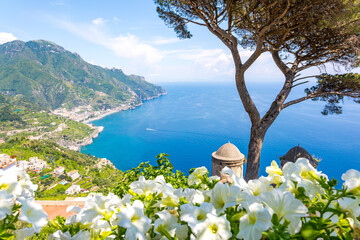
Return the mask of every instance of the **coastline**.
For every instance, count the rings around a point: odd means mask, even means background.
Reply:
[[[147,99],[142,99],[140,103],[136,105],[130,105],[117,107],[106,112],[82,121],[81,122],[88,125],[94,129],[96,130],[88,137],[84,139],[77,143],[73,143],[73,144],[70,149],[77,151],[80,151],[81,147],[84,146],[90,145],[93,141],[93,139],[97,138],[102,131],[104,130],[104,126],[97,126],[92,123],[91,122],[102,119],[107,116],[121,111],[130,110],[134,109],[139,106],[143,105],[145,103],[142,101],[148,101],[162,96],[167,94],[166,90],[162,93],[160,93],[152,97],[146,98]]]
[[[132,105],[122,106],[111,109],[108,111],[104,113],[102,113],[96,116],[89,118],[80,122],[87,124],[88,124],[94,121],[99,120],[109,115],[122,111],[135,109],[135,108],[144,104],[143,100],[144,101],[148,101],[159,97],[167,94],[166,90],[165,92],[157,94],[155,96],[140,100],[142,101],[142,102],[136,105]]]
[[[92,122],[93,121],[99,120],[107,116],[121,111],[126,110],[132,109],[130,105],[128,108],[116,108],[112,109],[109,111],[101,114],[97,116],[92,117],[81,122],[87,124],[88,124]]]

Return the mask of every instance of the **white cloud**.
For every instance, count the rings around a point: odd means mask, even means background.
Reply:
[[[17,40],[17,36],[16,38],[12,33],[0,32],[0,44],[4,44],[4,43],[12,41]]]
[[[100,26],[107,21],[101,18],[98,18],[94,20],[93,19],[92,24],[76,24],[71,22],[65,21],[60,21],[56,20],[57,24],[61,27],[70,32],[83,38],[88,41],[92,42],[105,47],[113,51],[117,56],[137,61],[139,63],[148,65],[152,65],[157,63],[163,58],[163,54],[157,49],[146,43],[142,41],[134,35],[131,34],[121,35],[114,37],[106,33]]]
[[[233,63],[231,54],[226,53],[224,49],[195,49],[188,52],[178,54],[178,58],[190,61],[194,61],[197,65],[202,66],[208,71],[216,73],[219,73],[227,75],[232,75],[233,71],[234,71],[233,67]]]
[[[96,25],[102,25],[108,21],[102,18],[97,18],[93,20],[92,19],[92,23]]]
[[[133,59],[140,59],[145,60],[145,62],[149,64],[153,64],[157,63],[163,59],[163,54],[157,49],[148,44],[142,43],[139,38],[135,36],[128,33],[127,35],[123,36],[121,35],[117,37],[113,38],[109,38],[105,45],[106,46],[115,52],[118,56]]]
[[[124,33],[116,35],[107,32],[108,28],[103,24],[108,20],[102,18],[98,18],[88,23],[76,23],[57,19],[53,19],[60,27],[88,41],[104,47],[112,51],[119,60],[111,61],[107,61],[107,64],[103,64],[100,59],[95,59],[98,64],[102,65],[109,65],[106,67],[120,67],[127,73],[139,74],[144,76],[149,80],[153,82],[162,81],[214,81],[233,80],[234,76],[234,63],[231,53],[225,48],[218,48],[206,49],[201,47],[195,48],[184,48],[184,44],[179,44],[167,45],[181,41],[175,38],[153,37],[152,40],[144,40],[135,35],[128,33]],[[247,72],[247,76],[263,81],[269,78],[282,78],[277,68],[273,63],[270,55],[263,54],[253,65]],[[253,52],[249,50],[240,50],[240,54],[244,63]]]

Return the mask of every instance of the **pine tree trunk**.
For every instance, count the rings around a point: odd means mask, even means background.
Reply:
[[[266,131],[267,130],[263,131],[258,127],[256,126],[252,126],[251,128],[250,143],[249,141],[248,151],[247,164],[246,169],[245,180],[247,181],[258,178],[259,169],[260,165],[260,159],[263,142]]]

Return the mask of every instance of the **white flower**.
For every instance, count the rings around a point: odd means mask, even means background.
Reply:
[[[281,175],[282,176],[278,175],[272,175],[274,176],[269,177],[271,176],[266,177],[270,183],[270,184],[274,184],[278,187],[279,186],[285,181],[285,177]]]
[[[8,194],[12,194],[16,196],[16,197],[20,196],[20,195],[22,191],[21,185],[18,183],[17,178],[16,170],[11,169],[7,171],[0,174],[0,190],[5,190]]]
[[[205,201],[203,193],[201,191],[189,188],[187,188],[182,191],[182,192],[178,194],[180,198],[184,197],[187,202],[195,204],[197,203],[200,204],[201,204]],[[176,192],[175,193],[176,195]]]
[[[223,215],[219,217],[215,215],[211,214],[207,214],[205,221],[198,223],[193,229],[193,233],[195,234],[196,238],[196,239],[203,240],[218,240],[223,239],[225,240],[231,238],[232,235],[229,221],[226,219],[225,215]]]
[[[327,178],[327,176],[318,171],[310,164],[308,159],[304,158],[299,158],[295,163],[289,162],[285,164],[282,171],[285,178],[285,182],[279,187],[291,192],[295,192],[295,186],[293,182],[297,182],[297,187],[303,187],[307,196],[311,198],[315,197],[319,192],[320,194],[324,193],[324,190],[316,180],[320,178],[320,176]]]
[[[282,173],[282,170],[281,170],[276,162],[277,161],[272,161],[271,166],[267,167],[266,168],[266,172],[268,173],[268,177],[267,178],[271,184],[275,184],[276,186],[280,186],[282,182],[284,182],[285,179]]]
[[[166,182],[163,176],[164,175],[159,175],[161,176],[157,176],[154,180],[154,182],[159,183],[157,184],[161,184],[159,185],[160,191],[158,192],[173,192],[174,190],[173,186],[171,184],[167,183]]]
[[[211,197],[210,202],[217,210],[217,214],[224,212],[225,209],[229,207],[233,206],[237,204],[236,200],[235,195],[231,190],[228,184],[225,184],[221,182],[218,182],[214,187],[211,192]],[[233,188],[234,192],[237,189]]]
[[[0,190],[0,220],[4,219],[6,216],[12,214],[12,209],[14,205],[15,201],[14,196],[15,195],[9,194],[4,190]]]
[[[18,181],[22,189],[21,196],[28,198],[32,198],[35,196],[34,192],[38,189],[38,185],[32,183],[30,177],[26,172],[19,170],[17,170],[16,173],[19,180]]]
[[[162,233],[158,232],[158,227],[161,225],[172,237],[176,236],[181,239],[186,239],[188,234],[187,227],[182,225],[178,222],[178,218],[172,215],[169,211],[165,210],[162,211],[157,213],[156,215],[160,216],[159,217],[154,223],[154,229],[155,233],[160,234]],[[162,237],[165,239],[167,238]]]
[[[222,171],[222,174],[227,175],[231,178],[233,182],[232,186],[236,186],[242,190],[242,191],[246,191],[248,190],[248,186],[245,180],[244,179],[237,176],[236,175],[233,171],[233,170],[227,167],[224,167]]]
[[[218,176],[211,176],[207,179],[209,179],[209,182],[219,181],[222,179]]]
[[[281,218],[288,220],[290,223],[288,227],[291,234],[295,234],[300,230],[301,226],[301,217],[306,217],[308,209],[306,207],[301,201],[297,199],[289,192],[285,191],[285,192],[280,189],[275,189],[271,192],[264,192],[259,196],[262,200],[269,208],[271,214],[277,214],[278,217]]]
[[[272,191],[274,188],[270,185],[271,183],[268,178],[262,176],[258,179],[251,180],[248,182],[248,186],[251,191],[252,191],[253,195],[257,196],[260,194],[264,192]]]
[[[130,185],[130,189],[134,191],[135,193],[139,194],[143,194],[148,195],[153,193],[157,193],[157,194],[162,192],[162,186],[157,182],[153,180],[146,180],[144,176],[140,176],[138,181],[132,182]]]
[[[244,202],[250,202],[254,201],[254,197],[253,192],[249,185],[248,184],[244,179],[236,176],[232,169],[228,168],[229,167],[224,167],[222,171],[222,174],[226,174],[227,175],[231,178],[233,182],[231,186],[230,187],[231,196],[232,200],[236,202],[237,204],[241,204]]]
[[[115,212],[116,208],[120,207],[121,203],[121,202],[120,198],[112,193],[109,193],[106,197],[100,194],[91,195],[93,194],[88,195],[87,200],[86,198],[85,204],[82,210],[79,214],[80,221],[83,223],[90,222],[90,223],[102,218],[103,218],[106,213],[110,214],[111,211]]]
[[[327,176],[316,170],[310,163],[308,159],[304,158],[299,158],[295,163],[289,162],[285,164],[282,171],[284,176],[287,178],[291,177],[295,177],[296,178],[301,177],[308,180],[313,181],[321,176],[325,177],[327,180]]]
[[[360,216],[360,196],[355,196],[355,198],[345,198],[339,199],[339,203],[342,208],[348,211],[356,218]]]
[[[34,235],[35,231],[33,227],[29,228],[25,228],[18,230],[15,231],[15,240],[22,240],[26,238],[26,237],[30,237]]]
[[[140,240],[145,240],[145,235],[149,230],[151,226],[151,220],[144,215],[144,206],[142,202],[138,200],[135,200],[132,205],[126,203],[126,207],[122,207],[117,215],[118,219],[118,225],[127,229],[125,238],[128,239],[135,240],[139,239]]]
[[[97,220],[92,222],[91,229],[91,231],[94,236],[103,234],[105,232],[111,232],[111,227],[116,225],[116,218],[110,220],[110,223],[102,219],[97,219]]]
[[[91,235],[90,232],[86,231],[82,231],[82,230],[77,233],[73,236],[68,232],[63,233],[61,230],[59,230],[55,232],[50,236],[50,239],[63,240],[87,240],[91,239]]]
[[[193,228],[199,223],[205,221],[207,214],[210,213],[214,215],[216,215],[216,211],[213,205],[209,203],[204,202],[204,203],[200,205],[200,207],[195,206],[191,203],[182,205],[180,207],[181,211],[181,215],[180,219],[185,222],[192,228]]]
[[[360,172],[356,170],[352,169],[351,169],[342,175],[342,180],[345,181],[344,184],[348,189],[351,192],[356,195],[360,195]]]
[[[266,173],[268,173],[270,177],[276,175],[282,175],[282,170],[281,170],[276,162],[276,161],[273,160],[271,163],[271,166],[267,167],[266,168]]]
[[[19,202],[22,204],[21,209],[19,216],[19,220],[25,221],[31,223],[36,233],[37,231],[37,234],[46,223],[47,225],[47,218],[48,216],[40,204],[35,203],[34,199],[30,199],[18,198]]]
[[[198,167],[200,168],[196,168],[189,176],[188,179],[188,183],[190,186],[194,184],[198,185],[198,184],[202,183],[202,179],[204,175],[208,175],[209,172],[208,171],[206,168],[207,167]]]
[[[71,206],[67,207],[66,211],[67,213],[72,212],[77,213],[70,216],[65,220],[65,224],[70,225],[80,221],[80,217],[79,213],[81,212],[81,208],[78,206]]]
[[[160,207],[171,207],[173,208],[178,206],[179,205],[179,201],[180,199],[178,195],[177,195],[173,192],[164,192],[162,198],[161,196],[161,200],[157,202],[158,203],[154,205]]]
[[[360,221],[353,217],[351,217],[347,218],[347,219],[349,223],[349,224],[353,230],[353,233],[351,234],[354,239],[358,239],[360,236]]]
[[[262,231],[263,232],[269,229],[271,225],[271,217],[270,213],[262,204],[255,202],[250,205],[246,207],[247,213],[240,218],[240,229],[237,238],[242,238],[246,240],[257,240],[261,239],[262,235]]]

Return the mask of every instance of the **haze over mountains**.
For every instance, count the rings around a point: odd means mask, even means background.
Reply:
[[[135,104],[139,103],[143,100],[157,96],[165,92],[162,88],[146,81],[143,77],[134,75],[126,75],[119,69],[109,69],[87,63],[77,54],[66,50],[62,47],[51,42],[43,40],[25,42],[17,40],[0,45],[0,93],[12,96],[21,94],[25,98],[47,109],[52,110],[61,107],[71,108],[83,105],[90,105],[95,109],[106,109],[114,107],[124,103]]]

